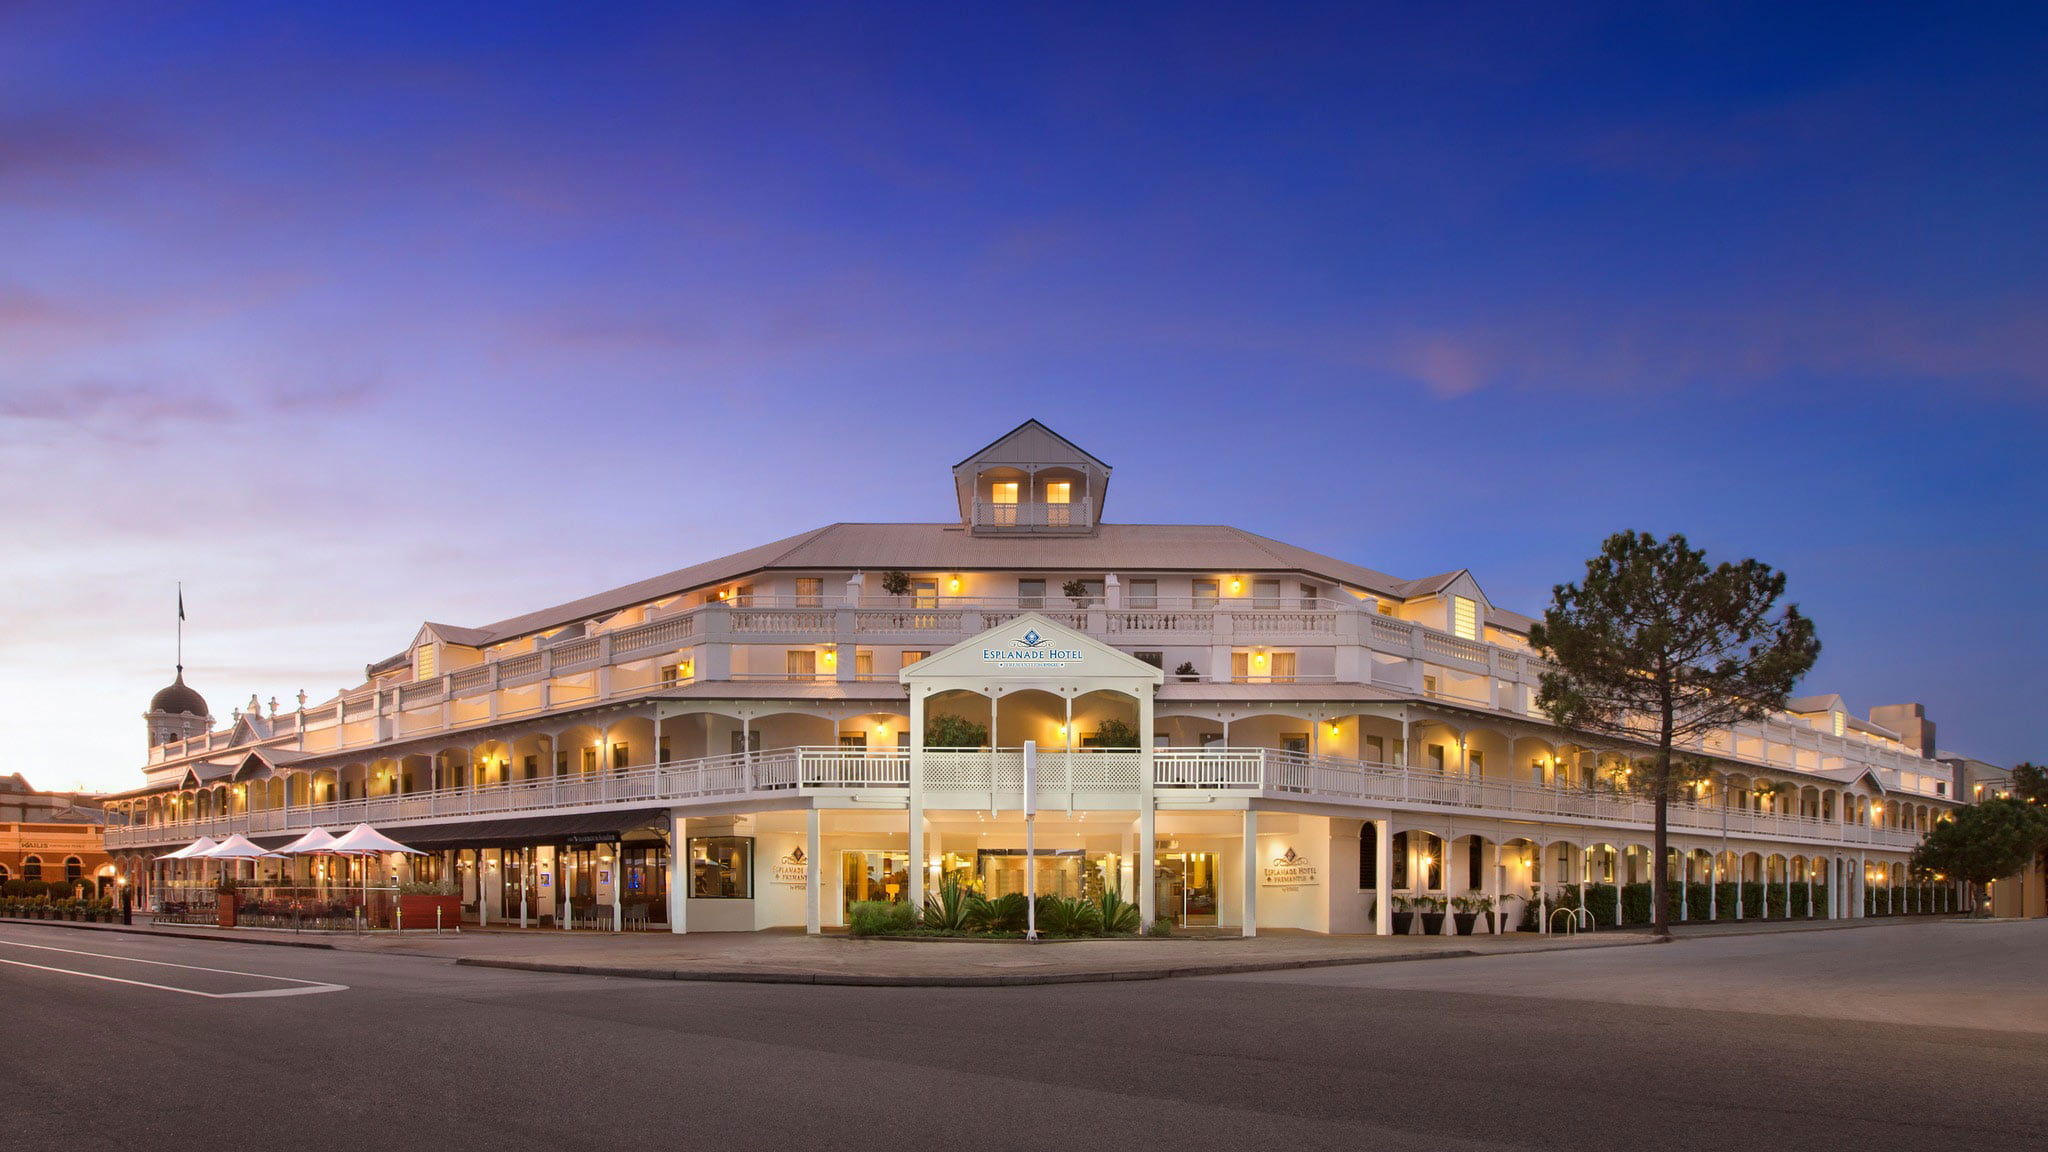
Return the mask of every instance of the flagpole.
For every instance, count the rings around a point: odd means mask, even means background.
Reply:
[[[176,665],[180,678],[182,674],[182,627],[185,620],[185,610],[182,597],[182,581],[178,581],[177,589],[177,656]]]

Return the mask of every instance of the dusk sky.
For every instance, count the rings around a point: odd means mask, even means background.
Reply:
[[[251,696],[325,699],[404,646],[423,619],[478,625],[834,521],[952,518],[949,465],[1033,415],[1116,467],[1110,520],[1231,524],[1409,578],[1469,566],[1495,604],[1535,614],[1613,530],[1684,531],[1718,560],[1754,556],[1782,569],[1826,647],[1803,692],[1842,692],[1852,707],[1924,701],[1947,748],[2003,763],[2048,757],[2048,550],[2041,451],[2048,415],[2048,7],[1858,6],[1792,19],[1777,5],[1199,7],[767,6],[55,5],[0,1],[0,587],[0,767],[47,787],[139,787],[146,700],[172,676],[176,581],[185,581],[187,677],[222,719]]]

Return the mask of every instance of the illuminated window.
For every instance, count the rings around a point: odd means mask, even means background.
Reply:
[[[813,678],[816,673],[816,651],[812,649],[786,650],[786,675],[792,680]]]
[[[1065,505],[1071,503],[1071,482],[1065,481],[1050,481],[1045,484],[1045,502],[1054,505]],[[1013,503],[1015,485],[1012,485],[1013,495]]]
[[[906,668],[926,658],[930,653],[925,650],[904,650],[902,654],[901,666]]]
[[[1837,738],[1845,735],[1845,714],[1840,711],[1833,711],[1832,716],[1833,733]]]
[[[1276,683],[1291,683],[1295,680],[1297,666],[1296,653],[1289,651],[1271,653],[1271,671],[1272,681]]]
[[[416,652],[416,661],[415,680],[421,680],[429,679],[436,675],[436,659],[435,648],[431,643],[421,646]]]
[[[864,679],[871,677],[873,673],[873,651],[869,649],[857,649],[855,658],[856,675]]]
[[[1453,632],[1456,637],[1471,640],[1477,640],[1477,614],[1475,601],[1465,597],[1453,597]]]
[[[991,489],[991,502],[997,504],[1016,505],[1019,501],[1019,484],[1015,481],[999,481],[993,483]]]

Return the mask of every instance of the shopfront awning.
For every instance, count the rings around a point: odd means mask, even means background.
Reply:
[[[426,849],[508,847],[578,841],[591,842],[609,841],[632,829],[665,826],[669,811],[666,807],[633,810],[586,812],[530,817],[472,821],[415,826],[388,826],[389,833],[413,848]]]

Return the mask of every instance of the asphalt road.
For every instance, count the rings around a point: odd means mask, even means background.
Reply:
[[[1971,971],[1929,963],[1965,947],[1986,975],[1979,1000],[2031,985],[2048,941],[2048,925],[1922,926],[1159,982],[980,989],[901,989],[653,982],[467,968],[430,958],[300,950],[3,925],[0,940],[0,1147],[12,1152],[160,1149],[890,1149],[1072,1148],[1301,1149],[2038,1149],[2048,1145],[2038,1086],[2048,1082],[2048,1018],[2023,1000],[2002,1029],[1893,1021],[1920,987],[1953,990]],[[1872,1011],[1795,991],[1824,985],[1830,964],[1896,988]]]

